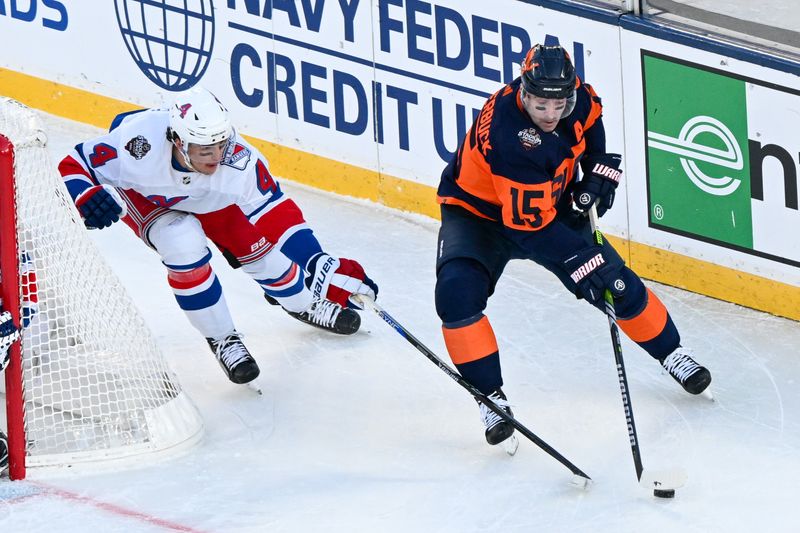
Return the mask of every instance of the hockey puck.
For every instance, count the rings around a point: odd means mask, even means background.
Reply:
[[[661,489],[655,489],[653,493],[654,496],[660,498],[674,498],[675,494],[675,490],[673,489],[659,490]]]

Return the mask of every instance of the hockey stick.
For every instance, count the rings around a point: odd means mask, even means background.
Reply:
[[[497,405],[492,400],[482,393],[444,362],[417,339],[404,327],[371,299],[360,295],[355,295],[351,297],[360,304],[370,308],[384,321],[452,379],[464,388],[475,398],[504,420],[512,425],[523,435],[548,454],[567,468],[574,474],[572,484],[584,489],[591,482],[591,478],[557,451]]]
[[[610,332],[617,370],[622,400],[624,408],[635,469],[638,482],[645,488],[654,490],[654,495],[658,497],[673,497],[675,489],[681,487],[685,484],[687,477],[686,473],[679,469],[660,471],[645,471],[643,466],[630,395],[622,352],[619,328],[617,324],[613,298],[610,289],[604,291],[605,311],[608,318]],[[596,244],[602,247],[603,241],[603,235],[597,228],[597,218],[596,207],[592,206],[588,212],[591,230]]]

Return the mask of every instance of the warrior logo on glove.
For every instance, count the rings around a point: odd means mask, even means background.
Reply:
[[[621,171],[611,167],[609,167],[600,163],[597,163],[592,170],[592,174],[593,173],[606,178],[618,184],[620,180],[622,175]]]
[[[581,211],[587,212],[596,203],[598,216],[603,216],[607,210],[611,208],[614,202],[615,192],[623,173],[619,168],[621,164],[621,156],[617,154],[602,154],[593,156],[588,156],[582,161],[581,165],[585,172],[583,179],[575,185],[573,196],[575,207]]]
[[[598,253],[582,265],[569,276],[577,283],[581,281],[584,277],[594,271],[599,266],[605,263],[602,253]]]
[[[576,285],[576,295],[585,299],[594,305],[598,305],[603,302],[605,289],[610,290],[613,297],[617,299],[623,297],[627,289],[623,276],[624,262],[612,248],[593,245],[577,251],[562,262],[567,273]]]

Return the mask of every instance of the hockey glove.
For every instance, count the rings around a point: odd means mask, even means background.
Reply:
[[[622,172],[619,168],[621,164],[621,154],[603,154],[596,156],[589,156],[582,163],[585,174],[582,180],[576,184],[573,194],[573,200],[575,207],[581,211],[587,212],[596,201],[598,216],[602,217],[613,205],[616,189],[622,176]]]
[[[578,298],[584,298],[596,307],[604,301],[604,291],[609,288],[614,298],[620,298],[625,295],[626,287],[623,277],[624,262],[612,248],[591,245],[578,251],[562,261],[564,269],[577,286],[575,293]]]
[[[343,258],[338,259],[322,252],[311,259],[308,266],[310,287],[315,299],[328,299],[344,307],[349,307],[361,309],[361,307],[350,300],[350,296],[356,294],[366,296],[374,300],[378,292],[378,287],[365,273],[364,269],[357,261]]]
[[[20,334],[18,328],[14,325],[11,313],[7,311],[3,311],[0,315],[0,371],[4,370],[9,361],[9,349],[12,344],[20,338]]]
[[[84,191],[76,198],[75,203],[82,217],[87,228],[92,229],[102,229],[109,226],[125,216],[127,212],[126,205],[117,191],[112,186],[106,185],[98,185],[89,188]]]

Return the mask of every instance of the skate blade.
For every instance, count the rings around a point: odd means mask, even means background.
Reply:
[[[251,381],[251,382],[245,384],[245,387],[249,389],[258,395],[262,397],[263,393],[260,387],[255,381]]]
[[[519,444],[519,442],[516,435],[512,435],[507,439],[502,442],[501,445],[506,453],[510,456],[514,456],[517,451]]]

